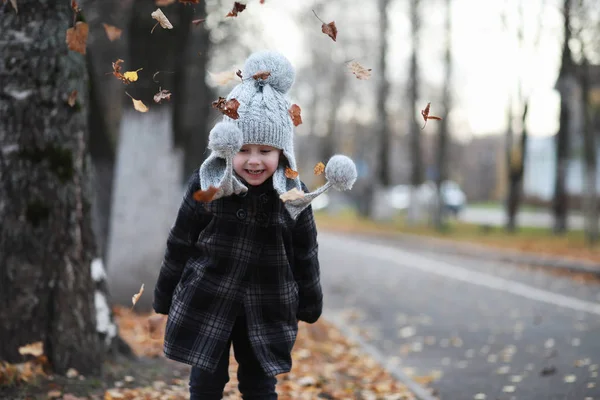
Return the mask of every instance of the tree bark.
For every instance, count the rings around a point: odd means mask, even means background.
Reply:
[[[0,28],[6,37],[0,43],[2,62],[0,69],[0,115],[0,214],[0,300],[3,306],[0,310],[0,359],[15,363],[22,360],[17,348],[28,343],[43,341],[45,353],[56,373],[64,373],[71,366],[87,376],[100,372],[103,355],[96,330],[93,283],[90,265],[96,251],[91,220],[91,189],[89,185],[90,164],[87,145],[86,108],[87,74],[84,55],[67,50],[64,33],[72,25],[73,17],[69,2],[44,2],[37,0],[23,0],[18,3],[20,13],[6,12],[0,20]],[[67,105],[67,98],[73,89],[80,93],[74,108]]]
[[[386,63],[388,50],[388,14],[389,0],[378,0],[379,22],[379,40],[380,46],[378,62],[379,77],[376,97],[377,95],[377,121],[376,128],[379,141],[378,154],[378,169],[377,176],[380,184],[384,187],[388,187],[391,183],[391,176],[389,166],[390,135],[387,112],[387,103],[389,92],[389,82],[386,75],[387,73]]]

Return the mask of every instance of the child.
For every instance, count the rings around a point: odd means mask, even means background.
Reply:
[[[232,344],[238,365],[239,389],[245,399],[277,399],[275,375],[291,371],[291,354],[298,328],[298,320],[313,323],[320,317],[323,305],[318,256],[317,233],[310,201],[333,185],[339,190],[349,190],[356,179],[356,167],[350,159],[341,155],[333,156],[326,166],[326,185],[297,199],[283,201],[280,196],[293,188],[309,192],[298,178],[286,178],[286,167],[296,170],[293,146],[293,124],[288,111],[290,104],[286,97],[295,77],[295,71],[287,59],[275,52],[261,52],[250,55],[243,69],[243,79],[226,98],[239,100],[238,119],[226,117],[210,131],[208,148],[213,151],[200,168],[193,173],[174,225],[168,237],[165,256],[154,292],[154,311],[168,315],[165,337],[164,352],[168,358],[192,365],[190,380],[191,399],[221,399],[228,379],[229,350]],[[212,186],[219,190],[210,202],[195,202],[193,194],[199,190],[205,191]],[[271,73],[266,79],[253,79],[254,74],[266,71]]]

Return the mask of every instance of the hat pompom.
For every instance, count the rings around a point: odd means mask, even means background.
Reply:
[[[216,124],[210,132],[209,139],[208,148],[216,152],[221,158],[231,158],[239,151],[243,144],[243,134],[239,127],[235,123],[227,121],[223,121]]]
[[[263,71],[271,72],[269,76],[264,82],[276,90],[284,94],[288,92],[292,85],[295,79],[295,71],[289,60],[279,53],[274,51],[263,51],[252,54],[246,61],[243,70],[243,74],[244,78],[250,78],[257,73]]]
[[[326,179],[338,190],[343,191],[351,189],[357,178],[357,170],[354,162],[349,157],[342,155],[334,155],[327,164],[325,170]]]

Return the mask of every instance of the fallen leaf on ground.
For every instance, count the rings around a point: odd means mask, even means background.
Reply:
[[[218,109],[222,113],[230,118],[234,119],[238,119],[239,115],[237,111],[240,104],[238,100],[234,98],[227,100],[223,97],[219,97],[218,100],[212,102],[212,107]]]
[[[19,347],[18,352],[22,355],[31,355],[35,357],[36,357],[40,356],[44,354],[43,345],[43,341],[40,341],[32,343]]]
[[[314,174],[316,175],[320,175],[324,172],[325,168],[325,164],[322,162],[320,162],[316,164],[314,168]]]
[[[246,5],[239,2],[234,2],[234,5],[232,9],[226,16],[227,17],[237,17],[238,13],[239,13],[245,10],[246,6]]]
[[[286,167],[284,172],[286,177],[290,179],[296,179],[298,176],[298,172],[292,169],[288,166],[289,167]]]
[[[371,76],[371,70],[373,69],[368,69],[364,67],[356,61],[351,61],[348,65],[349,70],[355,75],[357,79],[364,80],[368,80]]]
[[[159,7],[158,9],[151,13],[152,18],[158,21],[154,26],[151,31],[151,34],[155,28],[159,23],[161,27],[165,29],[173,29],[173,26],[165,15]]]
[[[122,30],[114,26],[103,23],[103,26],[105,30],[105,32],[109,40],[112,42],[119,39],[120,38],[122,34]]]
[[[134,307],[136,303],[137,303],[142,294],[144,290],[144,284],[142,284],[139,292],[138,293],[133,295],[132,298],[132,303]]]
[[[214,196],[218,193],[219,189],[217,187],[211,186],[208,189],[204,190],[198,190],[193,193],[193,197],[195,201],[207,203],[213,200]]]
[[[297,200],[295,199],[300,199],[304,198],[305,194],[304,192],[296,188],[294,188],[280,195],[280,198],[283,202]]]
[[[66,42],[69,49],[70,50],[78,52],[84,55],[86,54],[86,45],[89,31],[89,27],[87,23],[80,21],[78,21],[75,26],[67,29],[66,34]]]
[[[289,114],[295,127],[299,125],[302,124],[301,112],[301,108],[296,104],[292,104],[292,105],[288,111]]]

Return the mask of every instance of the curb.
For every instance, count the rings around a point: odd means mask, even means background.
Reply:
[[[325,320],[337,329],[350,341],[355,343],[366,353],[370,356],[385,370],[397,380],[406,386],[415,396],[419,400],[440,400],[430,394],[428,390],[413,380],[397,366],[388,366],[386,360],[382,352],[367,342],[351,330],[349,325],[344,322],[341,318],[330,311],[324,311],[323,316]]]

